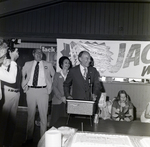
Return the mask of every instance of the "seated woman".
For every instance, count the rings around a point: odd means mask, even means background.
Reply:
[[[132,103],[129,98],[129,97],[126,92],[127,91],[121,90],[118,93],[118,94],[117,98],[113,101],[111,113],[112,120],[119,121],[128,121],[128,122],[133,120],[134,116],[133,118],[134,115],[133,114],[133,108],[134,108]]]
[[[66,97],[64,95],[63,84],[67,76],[69,70],[72,66],[71,62],[69,58],[65,56],[62,56],[59,60],[59,67],[61,68],[60,72],[56,72],[54,76],[53,83],[53,91],[54,95],[52,99],[52,105],[51,118],[50,125],[53,126],[59,118],[60,117],[66,116]]]
[[[146,108],[143,112],[140,118],[141,120],[141,122],[148,123],[150,123],[150,101],[147,106],[146,107]]]

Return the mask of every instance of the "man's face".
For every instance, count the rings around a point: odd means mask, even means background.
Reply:
[[[12,56],[15,56],[15,60],[17,60],[19,56],[19,53],[17,48],[12,52],[10,53],[14,55]]]
[[[34,53],[33,54],[34,58],[37,62],[42,60],[43,54],[41,49],[36,49]]]
[[[83,67],[88,67],[91,60],[90,59],[90,54],[85,52],[84,52],[80,58],[79,57],[80,63]]]

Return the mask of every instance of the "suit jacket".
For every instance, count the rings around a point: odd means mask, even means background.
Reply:
[[[96,68],[90,66],[89,68],[88,66],[88,72],[85,81],[80,70],[80,66],[78,65],[74,67],[70,69],[70,70],[64,83],[64,92],[66,97],[68,97],[70,94],[70,90],[72,85],[72,95],[73,99],[86,100],[92,100],[91,95],[91,93],[97,95],[99,95],[101,89],[100,88],[99,74]],[[91,87],[89,86],[92,85]]]
[[[60,72],[56,72],[54,76],[53,82],[52,86],[53,84],[53,89],[54,95],[52,99],[52,104],[61,104],[62,102],[62,98],[64,95],[64,91],[63,87],[64,79]]]
[[[52,89],[52,79],[54,75],[55,72],[53,68],[52,64],[46,61],[44,61],[42,60],[44,68],[45,80],[46,80],[47,90],[47,91],[49,95]],[[28,63],[27,61],[23,67],[22,72],[22,89],[23,87],[24,92],[27,92],[28,88],[28,84],[31,74],[32,68],[34,61],[29,61]]]

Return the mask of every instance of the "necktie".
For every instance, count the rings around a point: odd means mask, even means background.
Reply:
[[[83,76],[86,81],[87,70],[88,69],[84,68]]]
[[[37,86],[38,81],[39,67],[39,63],[38,61],[35,67],[33,78],[33,86]]]

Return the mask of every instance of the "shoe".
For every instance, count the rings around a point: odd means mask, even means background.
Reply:
[[[23,146],[27,146],[32,144],[33,143],[33,139],[28,139],[30,140],[26,140],[22,145]]]

